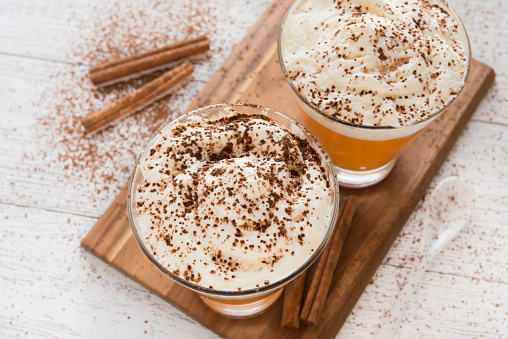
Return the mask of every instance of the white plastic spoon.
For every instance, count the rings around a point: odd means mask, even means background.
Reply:
[[[407,303],[412,296],[419,282],[422,278],[427,268],[435,257],[446,245],[449,241],[453,239],[466,224],[470,220],[475,201],[475,192],[473,187],[463,179],[456,177],[449,177],[440,182],[432,193],[427,210],[427,217],[422,240],[422,246],[415,262],[418,262],[414,268],[410,273],[400,293],[390,309],[380,320],[381,328],[377,336],[378,339],[393,339],[398,332],[400,325],[399,325],[405,313]]]

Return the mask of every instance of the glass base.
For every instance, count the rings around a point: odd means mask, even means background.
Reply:
[[[250,318],[261,314],[267,310],[278,298],[281,294],[284,288],[279,288],[281,289],[263,296],[246,299],[222,299],[209,297],[199,294],[199,296],[208,307],[220,314],[232,318]]]
[[[362,188],[366,187],[371,186],[383,180],[391,171],[396,163],[396,158],[385,165],[379,168],[373,170],[361,171],[357,171],[344,169],[334,165],[335,172],[340,185],[344,187],[351,188]]]

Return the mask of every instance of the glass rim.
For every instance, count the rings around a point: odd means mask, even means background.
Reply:
[[[156,132],[141,152],[137,159],[135,168],[129,179],[127,201],[128,218],[134,238],[145,255],[158,270],[178,284],[188,288],[198,293],[213,297],[236,298],[254,297],[259,294],[265,294],[282,287],[297,277],[312,265],[322,252],[329,241],[336,225],[339,209],[339,185],[334,170],[333,163],[328,154],[317,138],[307,129],[294,119],[281,112],[271,108],[259,105],[240,103],[225,103],[206,106],[188,112],[168,123]],[[287,120],[293,125],[297,126],[304,134],[306,138],[312,139],[319,147],[313,147],[318,153],[327,166],[322,166],[327,169],[328,175],[332,188],[333,210],[331,214],[327,230],[320,244],[308,258],[297,269],[287,276],[268,285],[242,290],[219,290],[198,285],[190,282],[174,274],[160,263],[147,248],[138,231],[136,218],[134,217],[132,207],[134,180],[138,171],[141,158],[145,156],[161,132],[190,116],[203,112],[215,110],[229,107],[247,107],[260,110],[259,114],[264,111],[268,111]]]
[[[345,121],[322,112],[305,98],[294,85],[290,78],[285,66],[282,54],[282,36],[287,18],[292,14],[296,7],[309,0],[295,0],[285,14],[278,33],[277,48],[278,61],[285,79],[292,91],[304,105],[327,120],[333,123],[337,123],[351,127],[373,130],[390,130],[413,126],[427,122],[438,116],[450,107],[460,95],[467,83],[469,77],[472,59],[471,54],[471,47],[469,37],[462,21],[453,8],[449,4],[447,0],[437,0],[445,5],[453,17],[457,22],[460,30],[464,33],[465,39],[466,63],[467,63],[466,72],[463,78],[463,82],[455,96],[449,100],[441,107],[432,112],[423,119],[412,121],[406,124],[398,126],[388,125],[377,126],[356,124],[351,122]]]

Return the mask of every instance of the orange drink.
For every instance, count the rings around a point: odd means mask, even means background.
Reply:
[[[350,0],[296,0],[288,10],[281,26],[277,45],[280,67],[301,111],[301,121],[322,143],[334,163],[339,183],[347,187],[358,188],[372,185],[382,180],[390,173],[400,152],[417,136],[420,131],[448,108],[456,99],[464,87],[468,77],[471,59],[469,41],[464,27],[457,15],[444,1],[410,0],[402,2],[379,0],[366,1]]]
[[[216,312],[235,318],[243,318],[256,315],[262,313],[276,301],[283,291],[283,287],[277,290],[263,295],[250,298],[233,299],[229,298],[225,298],[209,297],[199,293],[199,295],[203,302]],[[243,313],[250,313],[244,316]]]
[[[352,188],[359,188],[372,185],[384,179],[390,172],[394,166],[398,155],[419,133],[422,129],[435,119],[434,117],[416,125],[404,126],[398,128],[362,126],[351,124],[338,123],[328,117],[321,114],[310,107],[297,96],[297,100],[300,110],[300,118],[302,122],[320,141],[327,151],[334,164],[338,179],[341,185]]]
[[[407,145],[415,138],[418,133],[393,139],[383,140],[367,140],[353,137],[338,133],[320,124],[312,118],[302,109],[300,109],[300,115],[303,123],[313,134],[317,136],[323,145],[327,150],[333,162],[339,167],[356,171],[365,171],[374,170],[382,167],[392,162]],[[339,147],[335,146],[342,145]]]
[[[168,278],[168,284],[176,283],[196,292],[204,303],[220,314],[236,318],[252,317],[265,311],[281,294],[285,285],[305,271],[322,252],[335,227],[338,213],[338,186],[332,162],[321,144],[307,129],[288,116],[266,107],[244,104],[221,104],[201,108],[188,113],[170,123],[157,133],[142,152],[130,181],[127,206],[129,220],[135,239],[146,256]]]

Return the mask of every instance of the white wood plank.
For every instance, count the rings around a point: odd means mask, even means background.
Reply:
[[[98,5],[101,1],[71,1],[67,0],[45,1],[27,1],[3,0],[1,4],[0,17],[0,52],[10,54],[40,58],[52,60],[73,61],[69,56],[72,52],[72,42],[81,34],[80,29],[84,22],[93,14],[91,10],[94,5]]]
[[[0,309],[0,337],[4,338],[27,334],[31,337],[81,337],[85,338],[102,337],[133,338],[147,334],[153,337],[167,336],[177,338],[216,337],[206,329],[164,301],[79,247],[80,241],[97,219],[68,214],[52,212],[31,208],[0,204],[0,223],[2,231],[0,237]]]
[[[401,324],[401,330],[397,338],[475,338],[479,337],[494,338],[506,337],[508,325],[508,304],[504,297],[508,292],[508,284],[469,278],[440,273],[428,272],[420,284],[408,305],[405,318]],[[379,320],[384,313],[389,311],[390,306],[399,291],[399,284],[402,284],[409,269],[395,267],[388,265],[382,265],[373,279],[373,283],[368,286],[343,327],[337,338],[365,338],[374,337],[380,327]]]
[[[495,84],[481,104],[479,110],[472,119],[508,124],[508,97],[506,94],[508,91],[508,45],[506,37],[508,36],[508,21],[505,14],[508,13],[508,3],[505,1],[494,0],[484,1],[452,0],[448,2],[454,8],[466,27],[471,44],[471,48],[473,57],[493,67],[496,72],[497,76]]]
[[[427,191],[426,198],[438,182],[451,175],[458,175],[467,179],[474,185],[477,193],[476,207],[471,221],[450,245],[438,255],[420,284],[414,299],[408,307],[407,318],[401,325],[401,338],[462,338],[483,336],[492,338],[508,336],[508,304],[505,297],[508,289],[508,198],[505,192],[508,185],[507,158],[508,137],[505,129],[498,131],[490,129],[491,125],[483,122],[470,122]],[[426,215],[427,199],[423,198],[380,267],[339,334],[340,338],[366,338],[377,332],[377,320],[387,311],[406,276],[404,272],[413,267]]]
[[[114,123],[108,130],[85,137],[78,118],[96,110],[135,89],[134,86],[125,86],[118,90],[103,94],[96,91],[86,84],[82,88],[71,84],[81,82],[86,75],[86,69],[80,66],[75,73],[66,72],[57,78],[49,77],[56,65],[60,69],[70,66],[40,60],[24,59],[0,55],[0,73],[8,78],[8,91],[0,91],[0,100],[8,104],[0,111],[2,122],[0,129],[0,162],[0,201],[29,206],[35,205],[43,208],[99,217],[128,179],[138,154],[145,145],[158,126],[165,123],[166,119],[153,119],[157,111],[163,109],[168,116],[167,121],[179,115],[196,95],[203,83],[192,78],[173,89],[168,97],[148,107],[138,114]],[[91,149],[96,149],[95,154],[89,154]]]
[[[231,48],[231,43],[242,37],[246,23],[252,23],[269,1],[250,2],[246,0],[230,2],[220,1],[195,1],[176,0],[161,2],[147,0],[141,1],[123,1],[120,7],[115,0],[100,0],[77,1],[68,0],[48,1],[26,0],[21,2],[14,0],[3,0],[0,12],[0,53],[25,56],[76,63],[93,64],[125,54],[165,44],[191,35],[205,32],[210,33],[212,40],[212,52],[208,54],[215,66],[210,68],[204,78],[207,79],[220,64]],[[499,75],[494,88],[489,92],[488,99],[474,119],[508,124],[508,108],[506,95],[508,88],[508,50],[506,40],[508,29],[504,15],[508,10],[508,5],[503,0],[491,0],[487,2],[473,2],[465,0],[454,0],[451,4],[457,11],[468,30],[474,57],[492,66]],[[100,49],[104,53],[96,53]],[[500,107],[497,103],[505,104]]]
[[[149,0],[137,1],[92,0],[84,1],[63,0],[53,1],[26,0],[21,3],[15,0],[3,0],[0,12],[0,53],[91,65],[131,53],[162,45],[200,33],[209,33],[212,40],[212,51],[204,58],[193,58],[197,62],[211,62],[214,66],[196,70],[200,79],[208,79],[220,65],[232,46],[243,36],[246,27],[255,21],[267,4],[267,0],[251,2],[246,0],[229,1],[175,0],[161,2]],[[508,124],[508,76],[508,51],[505,38],[508,34],[508,26],[504,16],[508,9],[508,4],[500,0],[491,0],[487,2],[473,2],[465,0],[454,0],[451,4],[458,12],[468,31],[472,46],[473,56],[493,67],[499,75],[493,88],[473,119]]]
[[[160,1],[154,0],[129,1],[103,0],[76,1],[70,0],[44,1],[26,0],[21,3],[16,0],[3,0],[0,15],[0,53],[50,60],[55,60],[78,64],[93,65],[202,34],[208,34],[211,41],[211,51],[204,57],[192,58],[199,64],[207,61],[205,69],[197,69],[196,73],[206,81],[230,53],[232,47],[243,37],[245,33],[267,6],[269,0],[260,0],[253,2],[246,0],[229,1],[181,0]]]
[[[508,267],[508,197],[505,192],[508,185],[508,130],[503,126],[496,126],[493,130],[491,124],[480,122],[471,122],[455,145],[447,159],[430,186],[428,192],[441,180],[452,175],[459,175],[472,183],[477,193],[476,207],[471,222],[462,231],[446,250],[437,257],[431,270],[438,272],[491,281],[508,282],[508,270],[500,270],[499,267]],[[396,266],[414,267],[412,263],[419,248],[418,240],[422,234],[423,223],[425,222],[425,211],[428,201],[424,201],[411,217],[384,262]]]
[[[79,241],[96,219],[0,204],[0,219],[5,230],[0,241],[0,274],[3,286],[8,293],[0,294],[0,307],[7,311],[1,313],[0,333],[8,336],[25,331],[35,336],[52,336],[57,330],[62,336],[107,337],[112,330],[116,334],[128,337],[141,336],[145,331],[152,335],[172,334],[170,337],[213,337],[210,333],[146,290],[79,248]],[[412,338],[414,333],[437,338],[450,338],[473,337],[479,334],[496,334],[496,330],[506,328],[508,304],[498,297],[508,292],[508,284],[480,280],[432,272],[426,276],[408,309],[408,318],[403,324],[403,332]],[[377,273],[373,284],[369,286],[340,334],[339,338],[364,338],[371,332],[375,332],[379,316],[395,295],[397,290],[397,282],[403,280],[404,273],[407,269],[384,265]],[[488,316],[488,321],[480,321],[484,316]],[[430,328],[421,324],[431,324]]]

